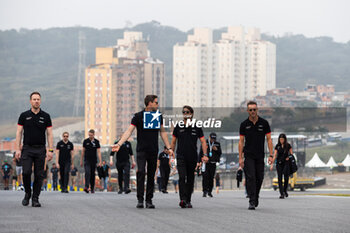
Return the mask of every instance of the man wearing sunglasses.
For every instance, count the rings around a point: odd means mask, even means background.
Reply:
[[[239,152],[239,161],[240,167],[244,169],[246,180],[246,185],[247,191],[249,198],[249,205],[248,210],[254,210],[258,206],[259,202],[259,194],[262,184],[264,176],[264,169],[265,165],[264,161],[265,155],[264,149],[265,143],[265,136],[267,141],[270,155],[268,159],[268,163],[271,164],[272,160],[273,148],[271,137],[271,130],[268,121],[258,116],[258,112],[257,103],[253,101],[249,101],[247,104],[247,111],[249,115],[248,119],[247,119],[241,123],[240,127]]]
[[[63,139],[57,143],[56,150],[56,160],[57,168],[58,168],[60,172],[61,182],[61,187],[62,193],[68,193],[68,191],[67,186],[68,188],[69,175],[70,169],[74,169],[74,148],[73,143],[68,140],[69,136],[69,132],[64,132],[62,135]]]
[[[144,190],[146,171],[147,171],[146,204],[146,208],[153,209],[155,207],[152,202],[154,187],[154,178],[157,166],[158,146],[159,131],[162,139],[169,152],[169,155],[174,156],[168,140],[168,136],[163,126],[162,118],[161,114],[159,117],[160,121],[160,129],[152,129],[144,128],[144,112],[156,112],[159,104],[157,95],[147,95],[144,100],[145,106],[144,110],[135,114],[131,121],[131,124],[127,130],[122,136],[118,143],[112,146],[112,151],[117,153],[123,144],[131,135],[136,127],[137,131],[137,149],[136,147],[137,154],[136,158],[137,162],[137,197],[138,201],[137,208],[144,208]],[[146,163],[147,165],[147,170],[146,169]]]

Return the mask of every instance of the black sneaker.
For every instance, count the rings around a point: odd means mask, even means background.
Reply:
[[[143,201],[138,201],[136,208],[144,208],[144,206]]]
[[[207,197],[207,195],[204,191],[203,193],[203,197]]]
[[[212,193],[208,193],[209,198],[210,197],[213,197]]]
[[[88,187],[87,189],[85,186],[84,191],[87,193],[89,193]]]
[[[284,194],[285,197],[288,197],[288,193],[286,191]]]
[[[146,204],[146,208],[150,209],[154,209],[155,207],[156,206],[152,204],[152,201],[147,201]]]
[[[30,193],[26,193],[24,199],[22,201],[22,205],[24,206],[28,206],[29,205],[29,201],[31,197],[31,194]]]
[[[282,199],[284,199],[284,195],[282,193],[279,198]]]
[[[186,208],[187,206],[185,201],[183,200],[181,200],[179,204],[180,207],[182,208]]]
[[[118,194],[122,194],[123,192],[124,191],[120,190],[119,189]]]
[[[129,189],[125,191],[125,194],[128,194],[132,191]]]
[[[32,201],[32,207],[41,207],[41,205],[38,200],[38,198],[34,198],[33,196]]]
[[[255,207],[258,207],[259,203],[259,199],[256,199],[255,203]]]
[[[168,194],[167,190],[162,190],[162,193],[167,194]]]
[[[189,202],[188,203],[187,201],[186,208],[193,208],[192,204]]]
[[[69,193],[69,191],[67,190],[65,190],[64,193]]]
[[[249,202],[249,206],[248,209],[251,210],[255,210],[255,206],[254,202]]]

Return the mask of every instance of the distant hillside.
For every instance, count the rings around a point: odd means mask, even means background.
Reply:
[[[79,31],[84,32],[86,37],[86,65],[93,64],[95,57],[95,47],[101,47],[115,45],[118,38],[122,38],[124,29],[97,29],[82,27],[74,27],[70,28],[53,28],[45,30],[30,30],[22,29],[18,31],[12,30],[0,31],[0,123],[15,122],[19,113],[29,108],[29,93],[34,90],[40,91],[43,95],[43,109],[51,113],[52,117],[71,116],[73,111],[74,97],[74,92],[76,84],[78,61],[78,39]],[[311,81],[315,83],[330,83],[336,85],[337,90],[348,90],[350,86],[349,81],[350,65],[350,43],[344,44],[333,42],[331,38],[326,37],[318,38],[306,38],[302,35],[283,37],[278,38],[264,35],[264,39],[271,41],[277,45],[277,85],[281,87],[288,86],[302,89],[307,81]],[[127,30],[135,30],[143,32],[144,38],[149,39],[149,46],[152,56],[165,62],[166,70],[166,76],[167,96],[171,97],[172,69],[172,52],[173,44],[186,41],[187,33],[172,27],[163,26],[154,21],[149,23],[140,24]],[[224,29],[214,30],[214,38],[218,38]],[[171,105],[169,97],[166,104]]]

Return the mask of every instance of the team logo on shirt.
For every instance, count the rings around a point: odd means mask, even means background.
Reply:
[[[161,126],[160,119],[161,114],[158,109],[156,112],[144,112],[143,121],[144,130],[145,129],[160,129],[160,124]]]

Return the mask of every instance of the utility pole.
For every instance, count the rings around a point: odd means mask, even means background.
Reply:
[[[81,107],[81,102],[83,101],[80,100],[81,96],[81,85],[82,76],[84,75],[85,63],[86,50],[85,49],[85,34],[81,31],[79,31],[79,46],[78,55],[79,59],[78,68],[77,79],[75,92],[75,96],[73,112],[73,116],[75,117],[79,116],[80,110],[82,106]]]

